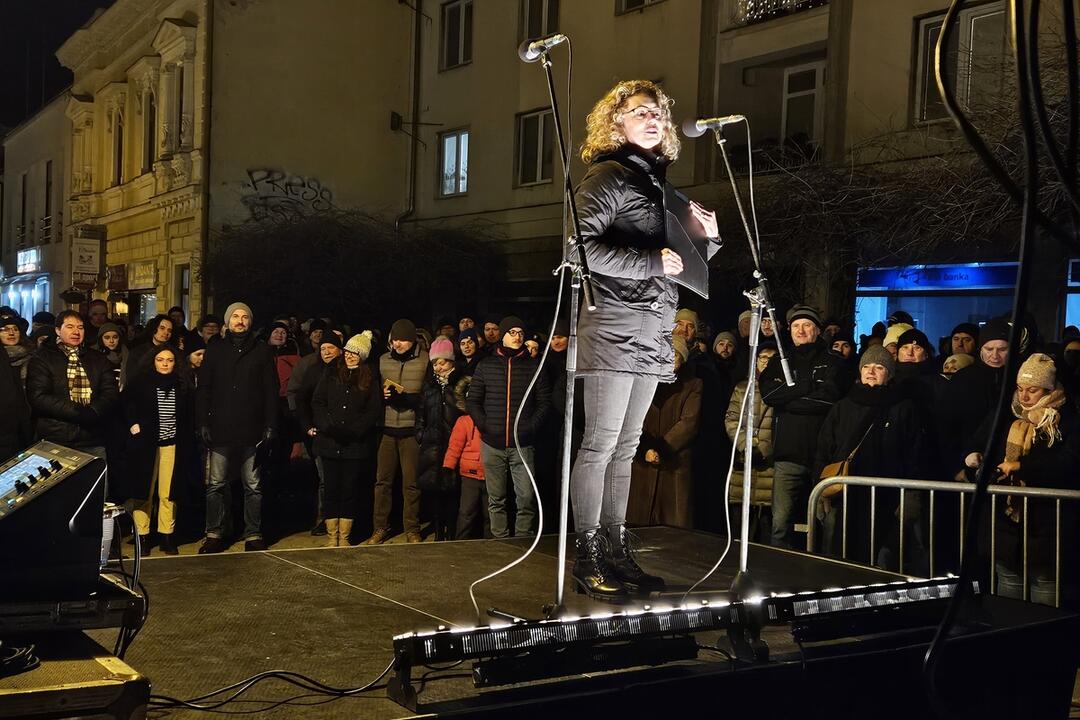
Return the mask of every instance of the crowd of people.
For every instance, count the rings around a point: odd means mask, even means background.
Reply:
[[[197,512],[205,533],[199,553],[220,553],[240,538],[247,550],[267,549],[263,497],[313,476],[312,534],[325,534],[327,545],[380,544],[403,532],[405,542],[532,535],[542,512],[554,529],[566,401],[567,322],[556,323],[546,363],[536,375],[548,339],[518,316],[442,319],[430,330],[399,318],[384,336],[378,327],[355,332],[328,318],[281,317],[259,324],[249,306],[235,301],[221,316],[205,315],[190,329],[180,307],[153,318],[142,329],[109,317],[107,303],[96,299],[85,308],[25,318],[0,307],[0,404],[14,411],[0,413],[0,460],[41,438],[108,458],[110,499],[128,507],[143,543],[176,554],[178,519]],[[678,309],[673,330],[673,382],[658,384],[647,406],[630,478],[626,522],[722,531],[730,503],[740,502],[744,453],[751,453],[754,538],[780,547],[801,548],[800,525],[821,522],[824,554],[840,553],[840,503],[848,502],[847,556],[866,563],[920,575],[930,569],[929,520],[925,496],[908,492],[901,519],[899,497],[879,490],[874,507],[858,488],[826,499],[806,517],[809,491],[835,462],[846,461],[849,474],[892,478],[962,480],[989,462],[999,483],[1073,489],[1080,452],[1080,330],[1067,328],[1064,343],[1044,344],[1034,323],[1025,321],[1019,347],[1011,347],[1008,320],[961,324],[934,344],[903,311],[895,313],[859,339],[811,306],[795,305],[776,329],[765,318],[752,364],[749,310],[731,329],[713,333],[691,308]],[[1034,505],[1028,514],[1029,592],[1033,599],[1053,603],[1056,576],[1054,510]],[[998,503],[996,569],[998,593],[1022,595],[1023,514],[1018,497]],[[1001,385],[1012,388],[1009,418],[1001,427],[1000,457],[982,458]],[[751,373],[757,385],[751,447],[738,431]],[[934,521],[938,538],[956,537],[959,521],[942,497]],[[939,538],[934,551],[938,569],[954,568],[957,545]],[[795,382],[786,386],[777,351],[782,338]],[[736,458],[730,497],[723,494],[732,445]],[[1016,377],[1004,377],[1007,358],[1016,352],[1021,360]],[[1066,512],[1064,537],[1073,539],[1072,509]],[[900,523],[904,523],[904,568],[899,567]],[[575,427],[571,452],[580,449],[583,432]],[[870,547],[871,512],[879,541]]]

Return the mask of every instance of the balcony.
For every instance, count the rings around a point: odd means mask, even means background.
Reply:
[[[40,242],[45,243],[52,242],[53,238],[53,219],[50,214],[39,219]]]
[[[760,23],[823,6],[828,4],[828,0],[735,0],[731,18],[731,25],[737,27]]]

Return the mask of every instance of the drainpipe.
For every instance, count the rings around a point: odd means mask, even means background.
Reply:
[[[412,64],[413,76],[412,80],[411,117],[411,132],[409,154],[408,181],[408,192],[406,209],[395,218],[395,232],[400,233],[402,222],[413,216],[415,210],[416,184],[416,170],[418,158],[421,66],[422,58],[421,46],[422,34],[422,0],[414,0],[413,6],[414,18],[413,59]]]
[[[200,314],[205,315],[209,308],[209,295],[205,269],[209,255],[210,224],[211,152],[211,126],[212,80],[215,65],[213,54],[214,0],[206,0],[206,54],[204,61],[207,66],[204,81],[203,138],[203,182],[200,273],[201,279]]]

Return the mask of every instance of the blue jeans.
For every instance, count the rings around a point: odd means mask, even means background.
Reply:
[[[774,465],[774,476],[772,502],[772,546],[794,549],[796,540],[793,524],[804,522],[810,487],[810,469],[800,464],[786,461],[776,461]]]
[[[530,536],[536,529],[537,509],[536,498],[524,465],[515,447],[496,449],[482,442],[481,452],[488,495],[488,505],[491,533],[494,538],[510,538],[506,505],[506,499],[508,490],[507,481],[508,473],[512,480],[516,507],[515,532],[517,536]],[[525,461],[533,468],[533,447],[521,447]]]
[[[582,388],[585,412],[584,435],[571,476],[571,496],[577,532],[624,524],[631,479],[631,466],[637,450],[645,418],[658,384],[657,378],[626,375],[584,376]]]
[[[1023,599],[1023,579],[1022,574],[1011,569],[999,562],[995,564],[996,580],[996,595],[1021,600]],[[1030,602],[1053,606],[1055,605],[1055,578],[1032,574],[1029,569],[1028,581],[1029,585],[1029,598]]]
[[[206,492],[207,513],[206,524],[206,537],[211,538],[223,538],[226,515],[229,511],[227,494],[228,472],[231,459],[238,458],[240,463],[240,474],[244,489],[244,540],[261,539],[262,491],[259,472],[254,468],[255,447],[215,447],[210,450],[210,474]]]

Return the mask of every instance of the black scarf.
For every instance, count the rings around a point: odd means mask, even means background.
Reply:
[[[891,382],[882,386],[869,386],[859,382],[851,387],[847,397],[855,403],[867,407],[884,408],[894,405],[902,399],[902,395],[898,386]]]

